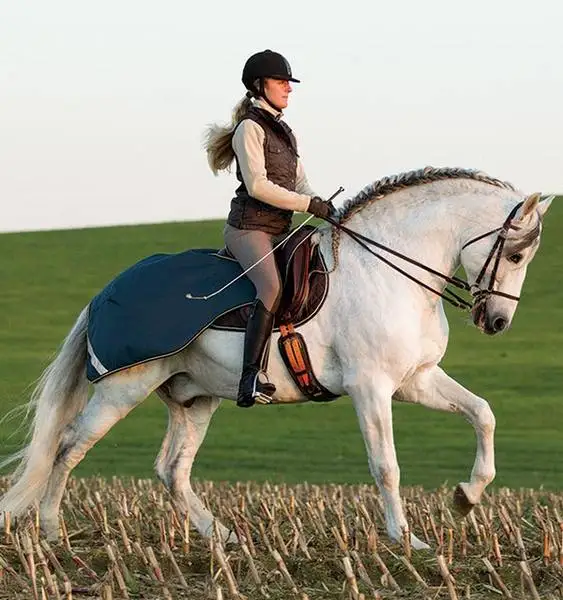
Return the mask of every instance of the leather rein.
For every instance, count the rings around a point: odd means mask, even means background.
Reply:
[[[523,202],[521,202],[512,209],[502,226],[489,231],[470,240],[462,246],[462,250],[475,243],[491,235],[498,233],[497,237],[474,284],[470,284],[465,280],[461,278],[444,274],[424,264],[363,235],[339,223],[331,217],[324,219],[338,229],[346,233],[363,248],[389,266],[429,291],[441,297],[455,307],[464,310],[471,310],[475,305],[486,301],[488,297],[495,295],[510,299],[518,302],[521,297],[494,290],[495,281],[506,239],[510,229],[516,229],[512,222]],[[389,253],[438,277],[457,288],[471,293],[473,301],[469,302],[448,288],[440,291],[425,283],[398,266],[388,259],[373,250],[370,245]],[[493,263],[488,285],[485,289],[480,286],[492,261]]]

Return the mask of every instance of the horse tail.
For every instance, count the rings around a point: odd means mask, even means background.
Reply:
[[[28,403],[23,407],[27,409],[27,414],[34,410],[34,416],[28,432],[27,439],[31,438],[27,446],[0,462],[0,468],[19,460],[20,461],[12,477],[12,486],[0,500],[0,513],[9,512],[14,516],[20,515],[32,504],[43,496],[65,429],[85,407],[88,399],[88,383],[86,374],[88,306],[82,311],[71,330],[66,337],[53,361],[42,373]]]

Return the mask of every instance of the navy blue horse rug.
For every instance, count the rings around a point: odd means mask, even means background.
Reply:
[[[141,260],[118,275],[91,301],[88,322],[88,379],[93,382],[110,373],[148,360],[173,354],[184,348],[218,317],[234,309],[252,303],[255,297],[255,289],[248,277],[242,277],[224,292],[206,300],[188,299],[186,295],[200,296],[209,295],[243,272],[237,261],[218,255],[216,249],[196,249],[174,254],[156,254]]]
[[[246,275],[241,277],[223,292],[204,300],[186,296],[208,296],[240,275],[242,270],[238,262],[215,249],[193,249],[174,254],[156,254],[143,259],[125,270],[109,283],[90,303],[88,322],[88,351],[87,378],[94,383],[109,374],[151,360],[171,355],[184,349],[209,327],[234,331],[244,331],[247,315],[256,295],[255,287]],[[301,324],[315,315],[328,293],[328,276],[324,274],[324,263],[317,249],[304,251],[305,244],[298,253],[293,242],[291,253],[276,253],[284,281],[284,296],[276,317],[276,326],[291,314],[287,311],[297,299],[303,307],[295,313],[294,325]],[[295,265],[294,256],[300,256],[308,265]],[[304,276],[306,281],[301,285],[297,279]],[[299,294],[305,287],[307,292],[305,296]],[[309,271],[309,266],[322,269]],[[310,263],[312,253],[315,259]]]

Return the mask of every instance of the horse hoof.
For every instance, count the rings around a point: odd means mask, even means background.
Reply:
[[[55,543],[59,541],[60,538],[58,529],[52,530],[54,529],[47,530],[41,529],[43,536],[47,541],[51,543]]]
[[[409,535],[410,542],[410,546],[412,549],[417,551],[422,550],[427,550],[431,548],[429,545],[420,539],[411,532]],[[390,540],[398,545],[404,545],[404,532],[399,535],[397,531],[392,532],[388,531],[387,533]]]
[[[240,545],[241,541],[235,533],[231,531],[228,536],[225,540],[225,544],[228,546],[236,546]]]
[[[426,550],[431,549],[429,545],[418,538],[414,535],[412,533],[410,537],[410,541],[411,547],[415,550]]]
[[[56,542],[60,539],[59,530],[59,526],[58,519],[54,520],[42,520],[40,523],[40,530],[44,538],[49,542]]]
[[[462,484],[458,484],[455,488],[453,502],[454,500],[454,506],[456,510],[460,515],[465,516],[469,514],[475,505],[469,500],[465,491],[462,486]]]

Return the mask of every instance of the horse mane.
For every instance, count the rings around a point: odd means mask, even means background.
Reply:
[[[367,205],[401,189],[448,179],[469,179],[489,184],[513,191],[517,190],[512,184],[492,177],[480,171],[454,167],[447,167],[437,168],[428,166],[424,168],[385,177],[366,186],[355,196],[344,203],[337,213],[336,219],[341,225]]]
[[[415,186],[431,183],[438,181],[456,179],[467,179],[485,183],[512,191],[517,191],[511,183],[494,178],[481,171],[477,170],[454,167],[434,167],[428,166],[417,170],[413,170],[385,177],[366,186],[355,196],[345,201],[341,208],[336,211],[335,220],[342,225],[367,205],[379,200],[396,191]],[[334,266],[336,268],[340,235],[340,230],[332,226],[332,248],[334,260]]]

